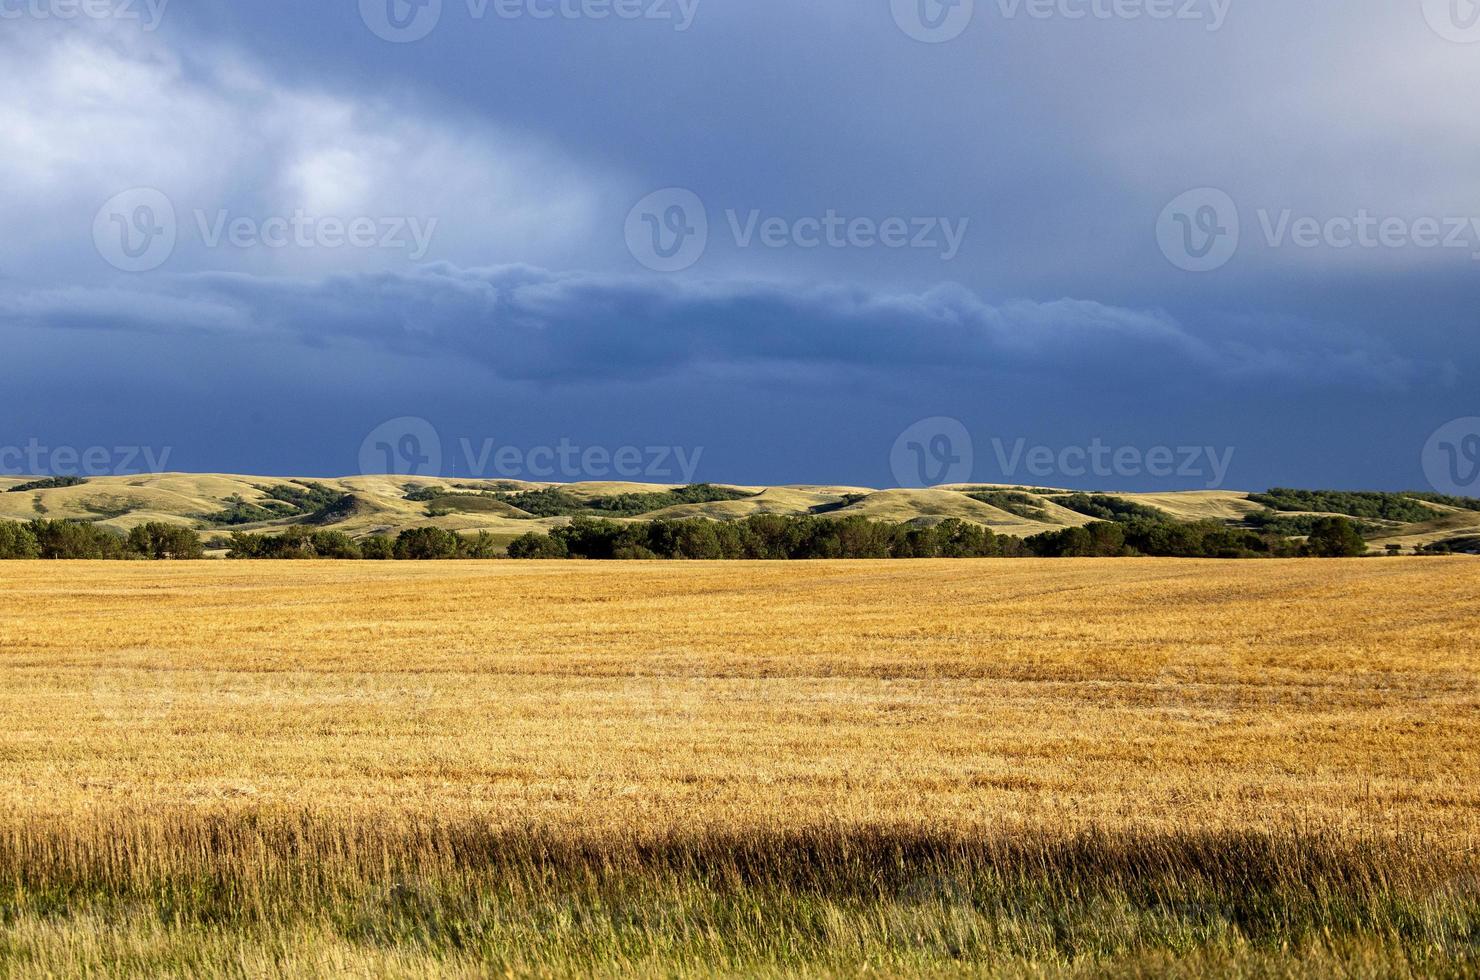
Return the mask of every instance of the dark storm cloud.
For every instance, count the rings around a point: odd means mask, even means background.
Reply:
[[[920,292],[837,285],[812,286],[729,280],[717,282],[552,272],[524,266],[468,271],[443,263],[406,273],[368,273],[299,281],[213,272],[98,290],[72,289],[30,293],[0,300],[0,311],[11,323],[117,331],[176,332],[262,340],[285,346],[359,342],[409,356],[456,354],[505,379],[569,384],[616,379],[652,379],[721,364],[741,374],[796,366],[878,373],[1055,371],[1142,378],[1195,374],[1232,387],[1274,378],[1303,387],[1343,384],[1389,386],[1412,378],[1416,365],[1388,351],[1289,330],[1260,342],[1249,336],[1212,343],[1196,338],[1165,313],[1122,309],[1083,299],[989,304],[962,286],[944,285]]]

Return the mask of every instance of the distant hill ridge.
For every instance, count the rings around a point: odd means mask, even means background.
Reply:
[[[997,534],[1024,537],[1094,522],[1151,515],[1176,521],[1216,521],[1239,526],[1268,527],[1295,537],[1317,516],[1339,514],[1358,521],[1373,547],[1405,550],[1480,534],[1480,502],[1429,494],[1369,493],[1275,489],[1263,494],[1221,490],[1153,493],[1088,493],[1065,489],[976,484],[920,489],[881,489],[847,486],[745,486],[702,484],[686,486],[609,482],[565,484],[404,476],[361,476],[333,479],[164,473],[84,479],[20,477],[0,478],[0,519],[21,521],[42,518],[85,521],[125,531],[145,522],[161,522],[188,527],[207,537],[236,530],[268,533],[294,525],[336,529],[358,538],[430,526],[461,533],[489,532],[503,544],[531,531],[549,530],[582,515],[619,521],[695,518],[733,520],[761,514],[861,517],[894,523],[931,524],[953,518],[989,527]]]

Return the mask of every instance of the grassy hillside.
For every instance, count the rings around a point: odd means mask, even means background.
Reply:
[[[233,531],[269,532],[298,524],[339,530],[358,538],[430,526],[466,534],[488,532],[503,544],[531,531],[547,531],[581,515],[626,521],[703,517],[727,522],[761,514],[861,517],[888,522],[931,525],[952,518],[980,524],[1001,535],[1025,537],[1102,520],[1106,511],[1092,506],[1086,514],[1083,494],[1049,488],[973,484],[927,489],[879,489],[839,486],[680,486],[606,482],[561,485],[502,480],[475,480],[404,476],[364,476],[321,480],[217,474],[161,474],[95,478],[70,486],[39,485],[31,477],[0,478],[0,520],[60,519],[85,521],[124,531],[151,521],[191,527],[207,538]],[[1297,535],[1302,520],[1334,513],[1360,520],[1376,551],[1392,546],[1404,552],[1480,534],[1480,511],[1462,501],[1440,503],[1416,494],[1371,494],[1278,490],[1263,494],[1223,490],[1109,495],[1118,511],[1159,514],[1176,522],[1214,521],[1236,526],[1270,519]]]

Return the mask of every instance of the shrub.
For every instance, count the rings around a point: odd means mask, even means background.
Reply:
[[[310,542],[310,532],[302,528],[290,528],[281,535],[251,534],[236,532],[231,533],[231,546],[227,558],[232,559],[307,559],[314,557]]]
[[[497,498],[534,517],[572,516],[587,513],[589,509],[583,501],[558,488],[545,488],[515,493],[498,493]]]
[[[37,543],[39,557],[46,559],[116,559],[125,557],[126,553],[122,536],[99,526],[81,522],[43,519],[31,522],[29,528]]]
[[[378,535],[361,540],[359,544],[362,560],[390,560],[395,558],[395,540],[386,536]]]
[[[1167,514],[1162,510],[1110,495],[1078,493],[1056,498],[1053,502],[1072,511],[1103,521],[1116,521],[1123,522],[1137,519],[1156,521],[1165,521],[1169,519]]]
[[[1318,521],[1307,541],[1305,550],[1310,556],[1325,558],[1358,557],[1366,553],[1367,545],[1353,522],[1344,518],[1333,517]]]
[[[756,495],[748,492],[719,487],[709,484],[695,484],[673,490],[649,493],[631,493],[598,498],[591,503],[593,509],[619,516],[636,516],[677,505],[739,500]]]
[[[495,537],[487,532],[480,532],[475,536],[470,538],[466,537],[460,538],[457,556],[461,558],[479,560],[493,559],[501,556]]]
[[[1480,499],[1419,491],[1420,492],[1404,492],[1404,496],[1462,509],[1480,511]]]
[[[127,536],[126,545],[128,551],[141,557],[157,560],[197,560],[204,557],[204,549],[198,535],[188,528],[157,522],[151,522],[134,527]]]
[[[715,521],[699,518],[622,525],[612,521],[579,518],[547,535],[531,533],[512,542],[507,553],[513,558],[662,559],[716,560],[729,559],[774,560],[834,558],[904,558],[983,557],[1002,554],[1004,546],[989,529],[952,518],[932,527],[887,524],[856,516],[841,520],[759,514],[741,521]],[[1021,553],[1016,546],[1009,553]]]
[[[227,508],[213,515],[205,515],[205,519],[215,524],[227,526],[266,522],[290,516],[294,512],[278,503],[273,508],[248,502],[238,494],[234,494],[226,499]]]
[[[612,559],[619,538],[623,538],[624,526],[611,521],[577,517],[568,525],[554,530],[550,536],[563,543],[571,557],[604,560]]]
[[[33,559],[39,557],[39,549],[37,541],[30,528],[24,524],[0,520],[0,560]]]
[[[1433,520],[1438,514],[1405,494],[1378,492],[1321,491],[1307,491],[1285,488],[1274,488],[1263,494],[1254,494],[1248,499],[1277,511],[1300,511],[1347,515],[1353,517],[1411,523]]]
[[[945,558],[990,557],[999,554],[995,533],[989,529],[957,519],[949,519],[942,522],[933,529],[936,545],[937,556]]]
[[[1020,491],[1009,491],[985,489],[978,491],[967,492],[967,496],[1017,516],[1031,520],[1043,520],[1048,517],[1043,497]]]
[[[345,494],[314,481],[294,481],[293,483],[258,487],[266,497],[259,503],[248,502],[237,493],[228,498],[226,510],[204,517],[214,524],[229,526],[262,522],[290,517],[332,513],[332,508],[346,506],[353,501],[353,495]]]
[[[358,559],[362,556],[359,546],[343,532],[315,530],[300,526],[293,526],[276,535],[232,532],[229,559],[264,559],[303,560],[320,558],[333,559]]]
[[[534,560],[547,559],[566,559],[571,556],[563,541],[542,533],[532,532],[521,536],[510,543],[507,550],[509,558]]]
[[[423,527],[404,531],[398,536],[395,546],[395,558],[402,560],[442,560],[456,558],[459,552],[459,540],[456,534],[437,527]]]
[[[1417,552],[1422,555],[1442,555],[1459,554],[1480,555],[1480,536],[1472,535],[1466,535],[1447,539],[1423,546]],[[1390,549],[1395,546],[1389,545]]]
[[[358,559],[362,557],[361,547],[344,532],[320,530],[313,532],[309,539],[309,543],[313,552],[313,557],[328,559]]]
[[[1077,527],[1041,534],[1028,539],[1027,546],[1032,553],[1041,557],[1120,557],[1127,553],[1127,532],[1124,526],[1108,522],[1098,522],[1082,527]]]
[[[1321,517],[1313,514],[1292,514],[1266,510],[1249,515],[1244,519],[1247,524],[1260,531],[1269,532],[1284,537],[1308,537]],[[1382,530],[1383,525],[1365,521],[1355,521],[1358,531],[1364,535]]]
[[[64,488],[82,485],[88,483],[86,479],[74,476],[55,477],[40,479],[23,483],[10,488],[5,492],[18,493],[50,489]]]

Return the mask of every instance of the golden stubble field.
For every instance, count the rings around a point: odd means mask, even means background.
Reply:
[[[427,815],[596,836],[606,832],[926,824],[970,833],[1008,824],[1063,829],[1311,828],[1428,834],[1442,848],[1472,847],[1480,814],[1480,562],[1394,559],[1345,562],[1039,561],[741,564],[292,563],[0,564],[0,807],[9,821],[83,814],[295,810],[383,819]]]
[[[1480,969],[1480,563],[1465,559],[1345,562],[1028,561],[742,564],[425,563],[17,563],[0,566],[0,970],[5,976],[1085,976],[1470,976]]]

